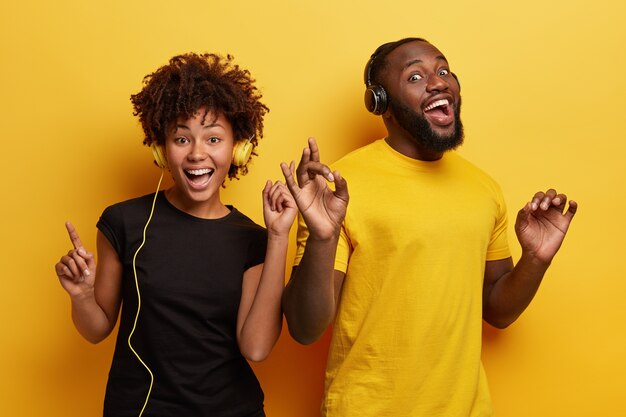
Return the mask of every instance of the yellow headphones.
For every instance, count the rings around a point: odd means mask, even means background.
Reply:
[[[251,138],[237,141],[234,146],[233,151],[233,155],[232,164],[238,167],[245,166],[248,162],[252,153],[254,147]]]
[[[164,153],[164,149],[160,144],[159,146],[155,140],[151,145],[151,149],[153,154],[154,161],[159,168],[163,169],[167,168],[168,163]]]
[[[238,167],[241,167],[246,165],[252,153],[254,147],[250,137],[250,139],[240,140],[235,143],[233,150],[233,155],[232,164]],[[155,162],[159,168],[166,169],[168,166],[167,160],[165,156],[164,150],[162,145],[158,145],[156,141],[151,144],[153,156]]]

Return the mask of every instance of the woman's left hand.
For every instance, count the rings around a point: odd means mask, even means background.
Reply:
[[[278,236],[284,236],[288,235],[298,211],[297,206],[293,197],[285,185],[279,181],[272,183],[272,181],[268,180],[263,190],[263,197],[264,219],[268,234]]]

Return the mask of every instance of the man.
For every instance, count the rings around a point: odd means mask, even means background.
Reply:
[[[561,244],[578,205],[572,200],[566,209],[566,196],[552,189],[537,193],[518,213],[515,230],[522,249],[522,257],[514,267],[507,242],[507,214],[500,188],[490,177],[452,151],[463,142],[463,129],[460,118],[460,86],[443,54],[424,39],[408,38],[380,46],[365,67],[366,107],[382,117],[389,135],[349,154],[334,165],[334,172],[321,163],[314,139],[305,149],[294,180],[293,167],[282,166],[287,183],[297,202],[302,217],[295,266],[282,300],[291,335],[303,344],[314,342],[335,319],[328,361],[322,415],[332,417],[492,416],[491,400],[480,358],[482,319],[501,329],[512,323],[530,303],[546,271]],[[327,187],[326,180],[335,182],[335,192]]]

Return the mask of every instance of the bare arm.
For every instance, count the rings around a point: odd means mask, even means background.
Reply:
[[[263,193],[265,223],[268,229],[268,239],[266,255],[264,264],[258,265],[247,270],[244,274],[242,289],[242,295],[238,313],[237,330],[237,337],[241,353],[248,359],[254,361],[261,361],[269,355],[280,334],[282,326],[282,316],[281,299],[284,287],[285,264],[289,238],[289,232],[297,212],[296,204],[286,187],[279,183],[273,185],[268,181]]]
[[[98,258],[97,267],[94,259],[93,254],[85,250],[80,239],[73,226],[68,222],[66,226],[74,248],[55,265],[55,269],[61,284],[70,296],[73,323],[78,331],[84,338],[92,343],[98,343],[107,337],[115,326],[121,302],[121,294],[120,289],[121,283],[122,267],[116,252],[105,237],[99,231],[97,236]]]
[[[514,322],[530,303],[539,287],[545,273],[562,244],[572,219],[577,209],[577,203],[571,200],[567,209],[564,213],[567,197],[562,194],[557,194],[555,190],[551,189],[544,193],[539,191],[528,204],[518,212],[515,228],[518,239],[522,248],[522,256],[514,268],[511,258],[498,261],[490,261],[486,263],[483,291],[483,318],[494,327],[504,328]]]
[[[306,262],[303,257],[302,263],[293,269],[290,280],[285,290],[285,294],[283,298],[283,305],[287,319],[290,333],[295,340],[302,344],[310,344],[319,339],[334,319],[336,312],[337,305],[345,274],[337,270],[332,270],[330,274],[323,268],[316,267],[316,262]]]
[[[320,163],[319,151],[315,140],[311,138],[303,154],[297,170],[297,183],[294,178],[293,163],[288,168],[285,164],[281,165],[288,187],[294,198],[308,228],[309,233],[304,254],[299,266],[293,269],[291,276],[283,297],[283,306],[290,333],[294,339],[303,344],[312,343],[320,337],[334,318],[337,302],[344,278],[344,273],[334,270],[334,262],[342,222],[345,217],[349,197],[346,182],[338,172],[331,173],[328,167]],[[336,189],[333,193],[325,181],[334,181]]]

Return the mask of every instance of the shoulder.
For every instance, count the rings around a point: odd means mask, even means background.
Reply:
[[[151,206],[154,197],[154,193],[122,201],[111,205],[105,208],[101,217],[105,217],[113,216],[113,217],[145,213],[147,209]],[[159,192],[159,199],[161,196],[162,192]]]
[[[232,206],[229,206],[231,212],[225,219],[229,224],[237,227],[243,230],[247,230],[253,233],[259,233],[266,234],[266,229]]]
[[[456,152],[451,152],[446,155],[448,165],[456,178],[460,179],[467,188],[468,191],[476,191],[481,190],[503,204],[504,199],[502,190],[498,182],[488,173],[460,155]]]
[[[499,188],[498,183],[494,180],[492,176],[482,169],[456,152],[449,152],[446,156],[448,164],[454,169],[462,172],[470,177],[471,179],[483,182],[487,184],[490,184]]]
[[[379,139],[369,144],[351,151],[331,165],[332,169],[338,169],[340,170],[357,168],[362,167],[369,161],[378,159],[378,156],[381,151],[381,141],[384,139]]]
[[[140,236],[140,231],[146,221],[147,215],[150,211],[150,207],[154,198],[154,193],[113,204],[104,209],[96,225],[100,232],[102,232],[111,243],[116,250],[121,260],[126,249],[129,236]]]

